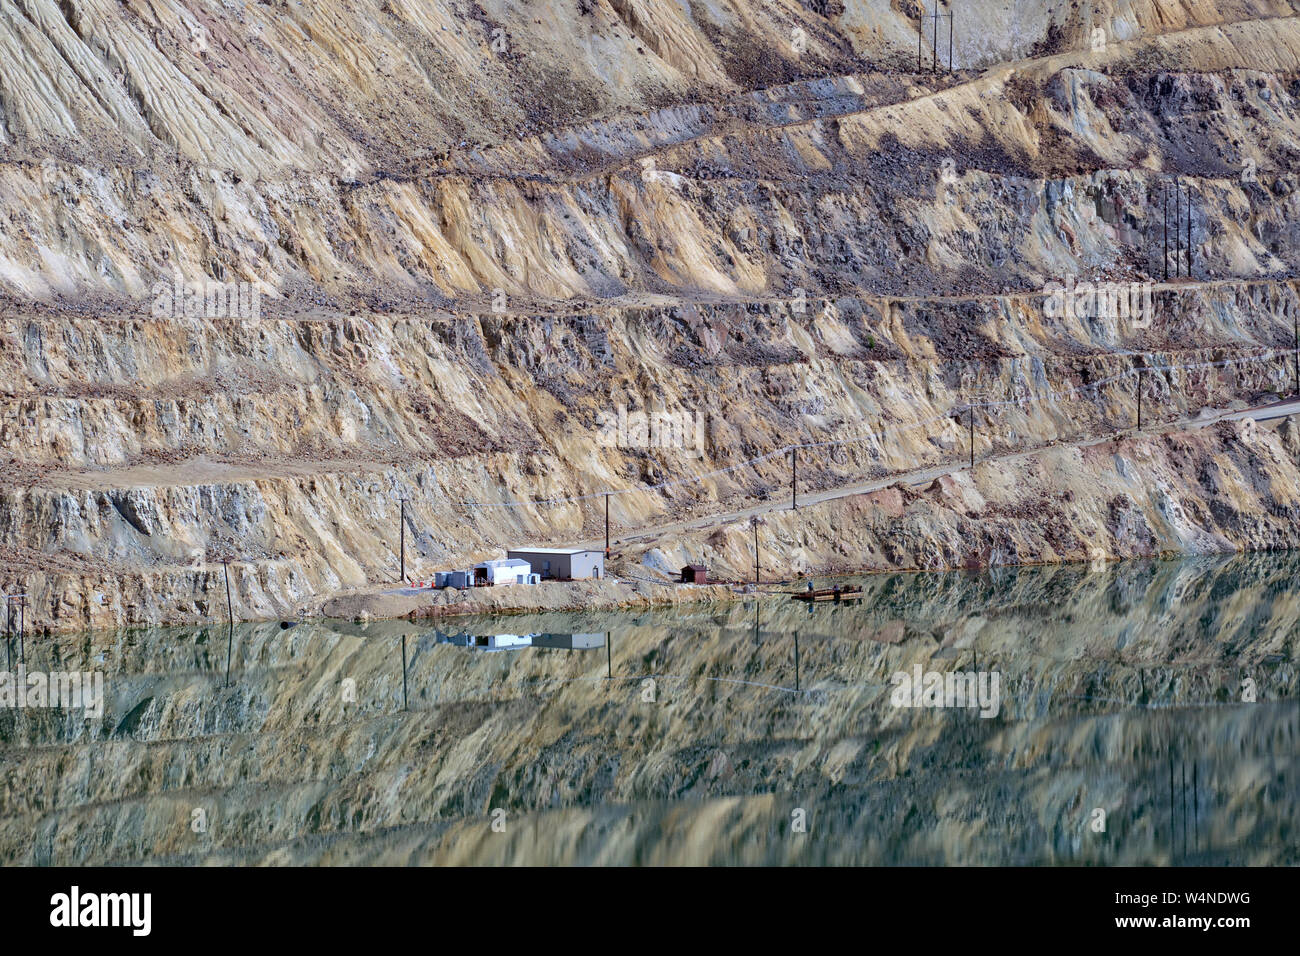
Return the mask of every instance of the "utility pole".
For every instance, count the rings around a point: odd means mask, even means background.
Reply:
[[[1137,383],[1137,430],[1141,432],[1142,426],[1142,377],[1144,369],[1141,365],[1137,369],[1138,376]]]
[[[1294,342],[1295,376],[1296,394],[1300,397],[1300,308],[1293,306],[1293,326]]]
[[[1142,227],[1143,235],[1143,246],[1146,256],[1146,273],[1149,277],[1151,271],[1150,266],[1150,255],[1149,251],[1150,243],[1150,228],[1151,216],[1145,216]]]
[[[400,581],[404,584],[406,583],[405,558],[405,507],[407,500],[406,498],[399,499],[400,505],[399,530],[400,576]]]
[[[758,523],[757,516],[753,516],[752,520],[754,540],[755,564],[755,586],[759,584],[760,567],[758,537]]]
[[[973,471],[975,464],[975,427],[974,414],[975,408],[973,403],[969,407],[970,427],[969,447],[970,459],[970,467]]]
[[[797,510],[797,447],[792,447],[791,451],[792,459],[792,477],[791,481],[792,501],[792,510]]]
[[[610,496],[608,491],[605,496],[605,557],[608,561],[610,554],[609,510]]]
[[[1175,176],[1174,184],[1175,206],[1175,277],[1179,276],[1182,265],[1181,248],[1181,226],[1182,222],[1181,211],[1181,183]]]
[[[945,17],[949,19],[948,64],[948,71],[953,73],[953,13],[939,14],[937,0],[932,14],[926,14],[923,2],[918,19],[918,40],[916,73],[922,72],[923,28],[924,19],[930,18],[934,21],[932,35],[932,72],[937,73],[937,34],[938,20]]]
[[[1162,184],[1162,192],[1164,219],[1164,238],[1163,242],[1164,254],[1164,279],[1168,282],[1169,276],[1169,255],[1168,232],[1168,193],[1167,184]]]
[[[917,60],[917,71],[918,75],[922,69],[923,24],[925,17],[924,5],[922,5],[921,13],[918,18],[918,37]]]
[[[937,27],[939,16],[937,8],[937,0],[935,1],[935,11],[933,15],[934,21],[932,43],[932,72],[937,73]]]

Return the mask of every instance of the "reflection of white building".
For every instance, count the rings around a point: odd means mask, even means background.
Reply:
[[[525,584],[531,572],[531,566],[528,561],[516,558],[506,558],[479,563],[474,566],[475,585],[496,585]]]
[[[562,634],[546,633],[533,636],[532,646],[565,649],[593,649],[603,646],[605,642],[605,633]]]
[[[533,635],[500,634],[494,635],[474,635],[463,632],[456,634],[448,634],[436,632],[438,642],[452,644],[465,647],[481,648],[490,651],[500,651],[517,649],[528,646],[532,643]]]
[[[435,630],[436,642],[491,651],[513,650],[529,646],[563,649],[581,650],[598,648],[605,644],[605,633],[569,634],[547,633],[476,635],[465,632],[450,634]]]

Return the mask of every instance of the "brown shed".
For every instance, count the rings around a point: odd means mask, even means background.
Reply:
[[[680,583],[708,584],[707,578],[708,570],[706,566],[700,565],[686,565],[681,570]]]

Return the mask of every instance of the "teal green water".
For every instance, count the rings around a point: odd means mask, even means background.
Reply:
[[[39,707],[0,708],[0,860],[8,864],[229,863],[414,863],[1274,864],[1299,862],[1296,674],[1300,555],[1259,555],[1172,562],[870,576],[862,605],[805,605],[776,594],[734,603],[652,611],[465,618],[435,628],[403,622],[241,625],[228,637],[225,625],[34,639],[25,643],[28,670],[101,672],[104,715]],[[995,709],[931,697],[950,706],[901,706],[896,674],[998,680]]]

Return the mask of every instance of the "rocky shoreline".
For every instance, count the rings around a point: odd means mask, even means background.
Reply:
[[[737,596],[729,585],[681,586],[646,582],[605,579],[562,582],[548,581],[539,584],[466,589],[394,589],[360,591],[330,598],[319,605],[319,612],[324,618],[367,621],[404,618],[422,620],[480,614],[524,613],[547,611],[594,611],[656,607],[730,600]]]

